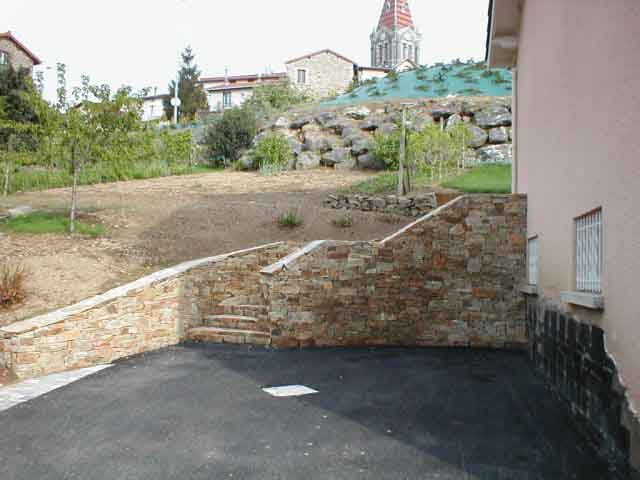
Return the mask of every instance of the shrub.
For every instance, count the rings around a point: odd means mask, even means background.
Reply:
[[[26,272],[22,266],[5,263],[0,269],[0,309],[6,309],[23,302],[26,297],[25,283],[26,277]]]
[[[333,225],[338,228],[349,228],[353,226],[353,219],[349,216],[344,216],[337,219],[333,219],[332,222]]]
[[[401,132],[397,130],[388,134],[376,133],[374,137],[374,146],[373,153],[374,157],[385,162],[387,168],[394,170],[398,169],[399,154],[400,148]]]
[[[175,133],[170,133],[166,130],[163,130],[161,135],[162,147],[161,146],[163,160],[165,160],[168,164],[185,163],[189,163],[191,158],[192,142],[192,132],[189,130],[182,131]]]
[[[279,216],[277,220],[280,227],[293,229],[302,225],[303,221],[302,219],[298,217],[297,213],[293,211],[289,211]]]
[[[274,133],[266,136],[260,140],[253,153],[254,164],[258,166],[258,168],[267,170],[272,169],[284,169],[293,156],[293,151],[286,137],[278,133]]]
[[[308,101],[307,97],[287,80],[279,83],[265,83],[256,87],[251,97],[245,104],[254,114],[260,118],[286,109],[292,106]]]
[[[248,108],[234,108],[225,111],[221,118],[207,129],[204,140],[207,155],[210,161],[214,165],[226,165],[231,163],[238,159],[242,150],[250,147],[256,134],[257,129],[256,118],[253,112]]]

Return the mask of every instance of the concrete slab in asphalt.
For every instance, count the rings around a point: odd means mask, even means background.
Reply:
[[[40,397],[0,413],[0,479],[72,479],[93,480],[136,479],[440,479],[519,479],[608,479],[607,471],[575,433],[561,408],[557,405],[522,354],[459,350],[367,349],[280,351],[225,346],[185,345],[133,358]],[[272,397],[262,388],[302,384],[319,393],[297,397]]]

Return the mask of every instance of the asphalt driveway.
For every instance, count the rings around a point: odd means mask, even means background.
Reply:
[[[364,349],[281,351],[224,346],[185,345],[125,360],[72,384],[0,413],[0,479],[55,479],[110,480],[121,479],[368,479],[519,479],[608,479],[606,470],[575,433],[563,413],[529,365],[525,356],[517,353],[458,350]],[[308,396],[279,398],[268,395],[261,388],[300,384],[319,391]]]

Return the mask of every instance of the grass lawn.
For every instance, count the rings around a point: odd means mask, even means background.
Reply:
[[[398,173],[393,171],[378,174],[371,178],[354,184],[341,190],[342,193],[380,194],[388,194],[397,192],[398,177]],[[431,180],[427,173],[420,173],[412,179],[413,184],[413,188],[419,188],[428,185]]]
[[[60,214],[36,212],[31,214],[10,219],[4,222],[0,223],[0,230],[16,233],[41,234],[53,233],[56,234],[67,234],[69,231],[69,219],[67,215]],[[76,220],[75,225],[78,234],[94,237],[100,236],[106,234],[106,229],[103,225],[95,223],[90,224]]]
[[[476,167],[460,175],[442,183],[442,187],[454,189],[467,193],[511,193],[511,166],[507,165],[489,165],[491,166]]]
[[[98,166],[85,166],[81,172],[80,179],[80,185],[88,185],[124,181],[204,173],[220,170],[221,168],[204,165],[189,166],[185,164],[177,164],[169,165],[165,162],[155,161],[153,162],[144,162],[131,164],[116,168],[112,165]],[[9,193],[35,191],[72,186],[73,177],[68,169],[40,170],[20,169],[13,173],[10,179]]]

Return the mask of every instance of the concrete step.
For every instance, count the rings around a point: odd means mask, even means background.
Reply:
[[[259,320],[255,317],[238,315],[222,314],[224,315],[209,315],[205,317],[205,326],[220,328],[236,329],[254,331],[260,330],[258,324]]]
[[[271,341],[270,334],[266,332],[262,332],[247,330],[223,328],[211,327],[199,327],[187,330],[187,340],[200,342],[211,343],[251,344],[256,345],[269,345]]]

